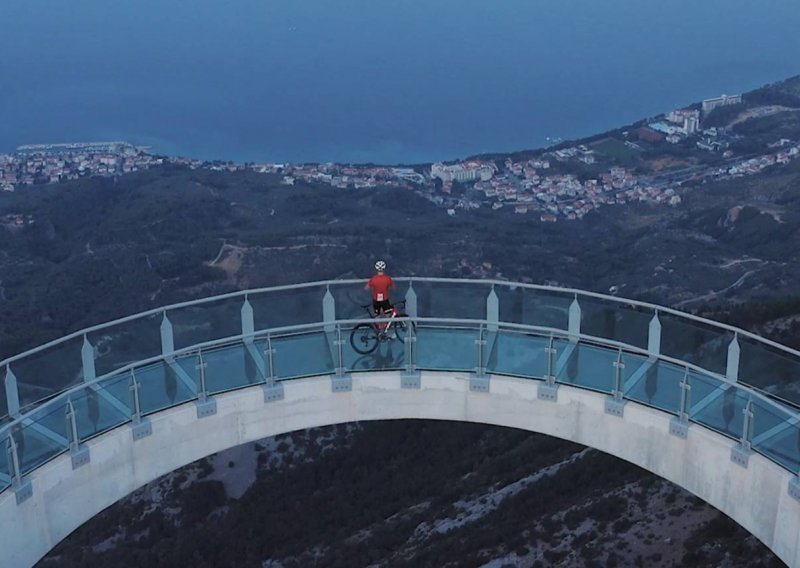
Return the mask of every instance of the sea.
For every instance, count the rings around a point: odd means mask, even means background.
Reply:
[[[796,0],[80,0],[1,0],[0,15],[0,153],[25,144],[119,139],[153,147],[154,152],[198,158],[264,162],[340,162],[398,164],[455,159],[479,153],[539,148],[554,139],[586,136],[721,94],[735,94],[800,73],[800,2]]]

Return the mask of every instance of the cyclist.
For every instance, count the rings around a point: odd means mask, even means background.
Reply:
[[[393,280],[385,273],[386,267],[386,263],[379,259],[375,264],[376,275],[372,276],[365,286],[365,290],[371,289],[373,297],[373,310],[376,316],[392,311],[392,306],[389,300],[389,289],[394,286]]]

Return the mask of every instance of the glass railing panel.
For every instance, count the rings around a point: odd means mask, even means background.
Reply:
[[[166,363],[160,363],[136,370],[136,378],[139,384],[139,396],[142,413],[147,414],[192,400],[196,398],[198,369],[198,358],[195,354],[181,357]]]
[[[690,374],[689,378],[691,403],[689,413],[691,420],[733,438],[738,439],[742,435],[743,411],[747,402],[747,396],[731,384],[714,378],[696,374]]]
[[[723,329],[666,313],[660,313],[659,318],[662,326],[661,339],[661,353],[666,356],[688,362],[715,373],[726,374],[728,348],[730,343],[733,338],[733,334]]]
[[[621,355],[617,351],[617,355],[621,363],[620,384],[623,393],[626,387],[631,388],[641,373],[646,370],[646,365],[650,364],[650,359],[644,355],[627,352],[622,352]]]
[[[6,391],[5,386],[5,370],[2,368],[0,368],[0,427],[11,419],[8,415],[8,404]]]
[[[205,366],[205,382],[207,391],[212,393],[230,390],[263,382],[264,378],[258,365],[263,368],[263,351],[259,352],[254,343],[249,348],[243,343],[239,343],[233,346],[203,351],[203,359]]]
[[[614,387],[614,364],[618,358],[616,351],[592,345],[561,340],[556,342],[558,351],[556,360],[555,373],[557,382],[573,385],[598,391],[610,393]]]
[[[253,309],[255,329],[259,330],[311,323],[321,322],[323,318],[323,300],[326,290],[326,286],[312,286],[301,288],[267,292],[249,295],[248,299]]]
[[[362,306],[372,304],[372,295],[371,291],[363,289],[364,283],[360,284],[330,284],[329,288],[334,301],[336,319],[343,320],[368,318],[369,316]],[[395,286],[390,289],[390,300],[393,304],[397,304],[406,298],[406,293],[408,289],[408,281],[395,281]],[[317,321],[322,321],[321,306],[318,317]],[[321,292],[324,296],[324,288]],[[320,306],[322,300],[320,295]],[[402,306],[399,306],[402,312]]]
[[[19,398],[22,409],[44,398],[81,383],[83,379],[81,349],[83,342],[83,337],[77,337],[54,346],[45,350],[11,363],[11,368],[17,379]]]
[[[800,471],[800,427],[797,416],[786,409],[767,401],[754,398],[753,403],[753,429],[751,441],[752,446],[755,450],[782,465],[794,473]]]
[[[336,368],[334,353],[336,336],[335,332],[312,331],[312,332],[293,334],[272,338],[273,358],[276,378],[279,380],[332,373]]]
[[[10,487],[12,478],[11,469],[9,466],[7,448],[8,441],[6,432],[2,431],[0,434],[0,493],[9,487]]]
[[[241,312],[244,300],[243,296],[199,304],[170,311],[166,314],[173,327],[174,344],[175,350],[201,343],[238,335],[242,334],[241,317]]]
[[[632,304],[627,304],[585,296],[579,298],[579,304],[581,312],[581,333],[587,335],[609,339],[644,349],[648,347],[648,332],[650,323],[653,317],[653,312]]]
[[[495,291],[498,297],[500,320],[505,322],[567,330],[569,322],[569,308],[574,298],[573,294],[542,290],[511,285],[495,285]]]
[[[476,342],[479,338],[480,334],[478,329],[461,328],[420,325],[417,328],[416,356],[415,363],[419,369],[440,370],[474,371],[477,367],[478,347]]]
[[[680,385],[685,374],[685,369],[663,361],[648,360],[626,379],[624,397],[633,400],[676,414],[680,412],[681,396],[682,390]]]
[[[161,354],[161,342],[160,327],[163,316],[159,313],[89,333],[87,337],[94,350],[96,375],[100,376],[104,375],[129,364],[155,357]]]
[[[549,342],[549,338],[510,330],[504,330],[495,334],[487,333],[487,350],[488,354],[487,367],[488,372],[541,379],[545,376],[547,369],[547,355],[545,351]]]
[[[486,284],[474,283],[426,282],[414,281],[413,285],[417,298],[418,316],[425,318],[462,319],[486,319],[486,301],[492,286]]]
[[[35,414],[35,419],[27,420],[13,427],[12,431],[16,442],[20,465],[23,475],[33,470],[67,449],[69,445],[66,427],[66,406],[65,401],[53,402]]]
[[[739,380],[745,383],[800,405],[800,359],[780,350],[769,346],[756,340],[745,337],[739,337],[740,355]]]
[[[70,396],[75,411],[79,438],[84,440],[104,431],[108,430],[126,422],[130,419],[131,413],[130,406],[117,398],[117,397],[129,383],[128,377],[119,376],[101,385],[87,387],[78,393]]]

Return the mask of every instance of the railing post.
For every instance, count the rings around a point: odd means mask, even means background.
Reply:
[[[131,394],[131,408],[132,412],[131,419],[131,423],[132,435],[134,442],[146,437],[152,434],[152,425],[149,419],[142,416],[140,397],[140,385],[135,375],[135,371],[131,368],[131,377],[129,383],[129,387]]]
[[[739,443],[731,450],[731,461],[745,468],[748,468],[749,457],[753,452],[751,448],[751,443],[753,428],[753,424],[754,414],[752,410],[752,400],[748,400],[747,404],[743,410],[743,419],[742,432]]]
[[[196,402],[197,414],[198,419],[213,415],[217,413],[216,399],[209,395],[207,391],[206,380],[206,372],[207,364],[203,358],[202,348],[198,352],[198,362],[196,366],[199,378],[198,399]]]
[[[264,402],[272,402],[284,399],[284,392],[283,385],[276,380],[274,366],[274,349],[272,345],[271,335],[268,333],[264,353],[267,364],[267,374],[264,389]]]
[[[614,372],[614,384],[611,397],[606,397],[605,404],[605,413],[619,417],[623,417],[624,413],[624,407],[626,402],[623,397],[624,393],[623,379],[623,375],[625,364],[622,358],[622,349],[619,349],[617,359],[613,362]]]
[[[415,326],[412,320],[406,321],[406,334],[404,339],[405,357],[405,369],[401,374],[401,388],[408,389],[419,389],[421,386],[421,374],[416,368],[414,360],[414,352],[417,340],[415,332]]]
[[[407,291],[405,296],[406,304],[406,312],[410,317],[414,318],[418,317],[417,295],[414,289],[411,281],[409,281],[409,287]]]
[[[171,322],[168,317],[166,310],[163,313],[163,318],[160,326],[160,330],[162,351],[162,355],[169,356],[174,352],[174,343],[173,328]]]
[[[738,381],[740,355],[740,347],[738,341],[738,334],[735,334],[728,347],[726,371],[726,378],[733,383]]]
[[[551,333],[548,344],[545,350],[547,361],[547,373],[544,378],[544,382],[538,384],[537,391],[537,397],[540,399],[555,402],[557,399],[557,394],[558,386],[555,382],[554,370],[555,366],[555,356],[557,352],[554,342],[554,338]]]
[[[569,308],[569,316],[568,329],[569,339],[571,343],[578,343],[581,329],[581,309],[576,294]]]
[[[479,335],[475,342],[477,354],[476,355],[476,364],[475,371],[470,377],[470,391],[477,392],[489,392],[490,386],[489,376],[486,373],[486,360],[485,347],[487,343],[486,337],[487,327],[481,324],[479,330]]]
[[[14,491],[16,499],[16,504],[19,505],[32,496],[32,482],[28,479],[23,479],[21,472],[20,463],[17,444],[13,437],[13,433],[9,431],[7,446],[7,450],[8,462],[12,479],[12,490]]]
[[[80,439],[77,426],[77,419],[76,414],[72,400],[67,400],[66,411],[67,430],[69,438],[69,447],[72,463],[72,469],[74,470],[90,462],[90,453],[88,447],[80,444]]]
[[[254,327],[254,314],[252,306],[247,295],[246,294],[241,310],[241,327],[244,343],[253,343]]]
[[[486,304],[486,319],[488,323],[487,326],[488,331],[493,332],[497,332],[499,319],[499,299],[495,290],[494,286],[493,284],[487,297]]]
[[[84,333],[84,339],[81,350],[83,373],[83,378],[84,382],[90,382],[96,379],[96,374],[94,352],[94,348],[88,340],[87,335]]]
[[[334,342],[337,360],[336,363],[335,373],[332,377],[332,392],[346,392],[352,390],[352,378],[350,374],[346,372],[343,359],[343,350],[344,340],[342,339],[341,324],[335,324],[336,338]]]
[[[689,382],[689,369],[686,367],[684,375],[680,384],[681,391],[680,408],[678,416],[671,418],[669,432],[673,435],[685,439],[688,437],[689,419],[689,411],[691,403],[690,397],[691,389],[691,385]]]
[[[660,356],[661,340],[661,334],[662,328],[657,310],[649,323],[648,334],[648,352],[651,358]]]
[[[328,287],[326,287],[326,291],[323,297],[322,307],[323,317],[323,322],[325,323],[324,330],[327,333],[334,332],[336,325],[332,322],[335,322],[336,318],[335,300]]]
[[[7,364],[5,378],[5,388],[8,412],[10,416],[15,418],[19,416],[20,406],[17,381],[16,377],[11,368],[10,364]]]

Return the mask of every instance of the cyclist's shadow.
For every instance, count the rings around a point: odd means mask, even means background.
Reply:
[[[405,364],[405,349],[403,343],[395,340],[390,341],[381,342],[372,353],[362,356],[355,360],[353,364],[353,370],[371,370],[394,369],[402,368]]]

